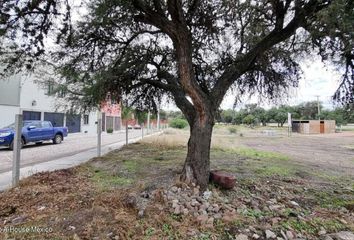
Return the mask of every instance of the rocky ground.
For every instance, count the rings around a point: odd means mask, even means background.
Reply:
[[[52,173],[40,173],[22,181],[19,187],[0,193],[0,239],[226,239],[290,239],[316,239],[331,240],[354,239],[354,181],[350,178],[334,178],[306,172],[302,169],[281,174],[290,164],[284,157],[263,152],[227,151],[223,149],[212,149],[212,166],[230,170],[237,180],[235,187],[229,190],[224,190],[211,183],[207,192],[200,192],[198,186],[181,183],[177,179],[185,157],[185,147],[175,146],[166,146],[154,143],[138,143],[93,160],[82,166],[67,170],[56,171]],[[264,166],[277,165],[276,171],[265,171]]]

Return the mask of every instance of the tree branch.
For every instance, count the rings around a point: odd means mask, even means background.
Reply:
[[[315,13],[328,6],[325,2],[322,5],[315,0],[311,0],[302,8],[296,8],[295,15],[291,21],[287,25],[287,26],[281,29],[275,28],[265,37],[260,41],[251,49],[244,55],[237,57],[233,64],[226,68],[224,72],[220,77],[212,90],[212,96],[214,100],[214,104],[217,108],[220,105],[222,100],[230,86],[241,76],[246,72],[249,71],[256,58],[271,48],[275,45],[287,39],[294,34],[299,27],[305,27],[307,18],[311,17]]]

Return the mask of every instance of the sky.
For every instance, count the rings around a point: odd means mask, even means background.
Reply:
[[[318,57],[310,60],[306,60],[300,63],[303,73],[302,77],[299,83],[299,88],[289,90],[289,99],[280,99],[279,104],[281,103],[291,105],[296,105],[304,102],[317,100],[318,95],[320,101],[326,109],[332,109],[333,105],[331,98],[338,86],[341,75],[333,66],[326,66]],[[256,97],[247,99],[235,108],[237,109],[242,108],[243,105],[251,103],[256,103],[265,108],[268,109],[276,105],[269,103],[267,100],[261,101]],[[225,97],[221,105],[221,109],[233,109],[234,97],[230,91]],[[179,109],[172,103],[163,103],[162,109],[177,111]]]

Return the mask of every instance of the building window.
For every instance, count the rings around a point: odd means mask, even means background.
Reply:
[[[50,81],[47,83],[47,91],[46,95],[52,95],[54,92],[54,82]]]
[[[84,124],[87,125],[89,124],[89,115],[84,115]]]
[[[65,92],[67,91],[63,88],[59,90],[58,93],[58,97],[63,98],[65,97],[67,92]]]

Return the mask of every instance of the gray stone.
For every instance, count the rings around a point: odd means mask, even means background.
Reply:
[[[235,236],[235,240],[248,240],[248,236],[244,234],[237,234],[239,235]]]
[[[139,210],[138,215],[139,218],[143,218],[144,216],[144,209],[140,209],[142,210]]]
[[[194,206],[199,206],[200,204],[196,199],[192,199],[191,206],[196,207]]]
[[[294,207],[299,207],[300,205],[296,202],[294,201],[290,201],[291,205],[296,206]]]
[[[211,217],[207,220],[207,225],[213,225],[214,221],[214,219],[215,218]]]
[[[202,225],[206,224],[208,220],[208,215],[204,214],[203,215],[199,215],[197,218],[197,221]]]
[[[275,211],[280,209],[283,207],[280,205],[270,205],[269,208],[271,211]]]
[[[327,235],[336,240],[354,240],[354,233],[352,232],[346,231],[342,231],[340,232]]]
[[[259,235],[255,233],[255,234],[252,235],[252,238],[255,239],[259,239],[261,237]]]
[[[178,205],[174,210],[174,214],[179,215],[181,212],[181,207]]]
[[[276,239],[276,237],[277,237],[275,233],[269,230],[267,230],[265,231],[266,237],[266,239]]]
[[[20,224],[26,221],[27,217],[25,216],[20,216],[15,218],[11,221],[11,222],[16,225],[19,224]]]
[[[324,235],[327,233],[325,229],[322,227],[321,226],[320,232],[319,230],[318,235],[321,235],[319,236]]]
[[[184,207],[182,211],[183,215],[188,215],[189,211],[189,210],[185,208]]]

